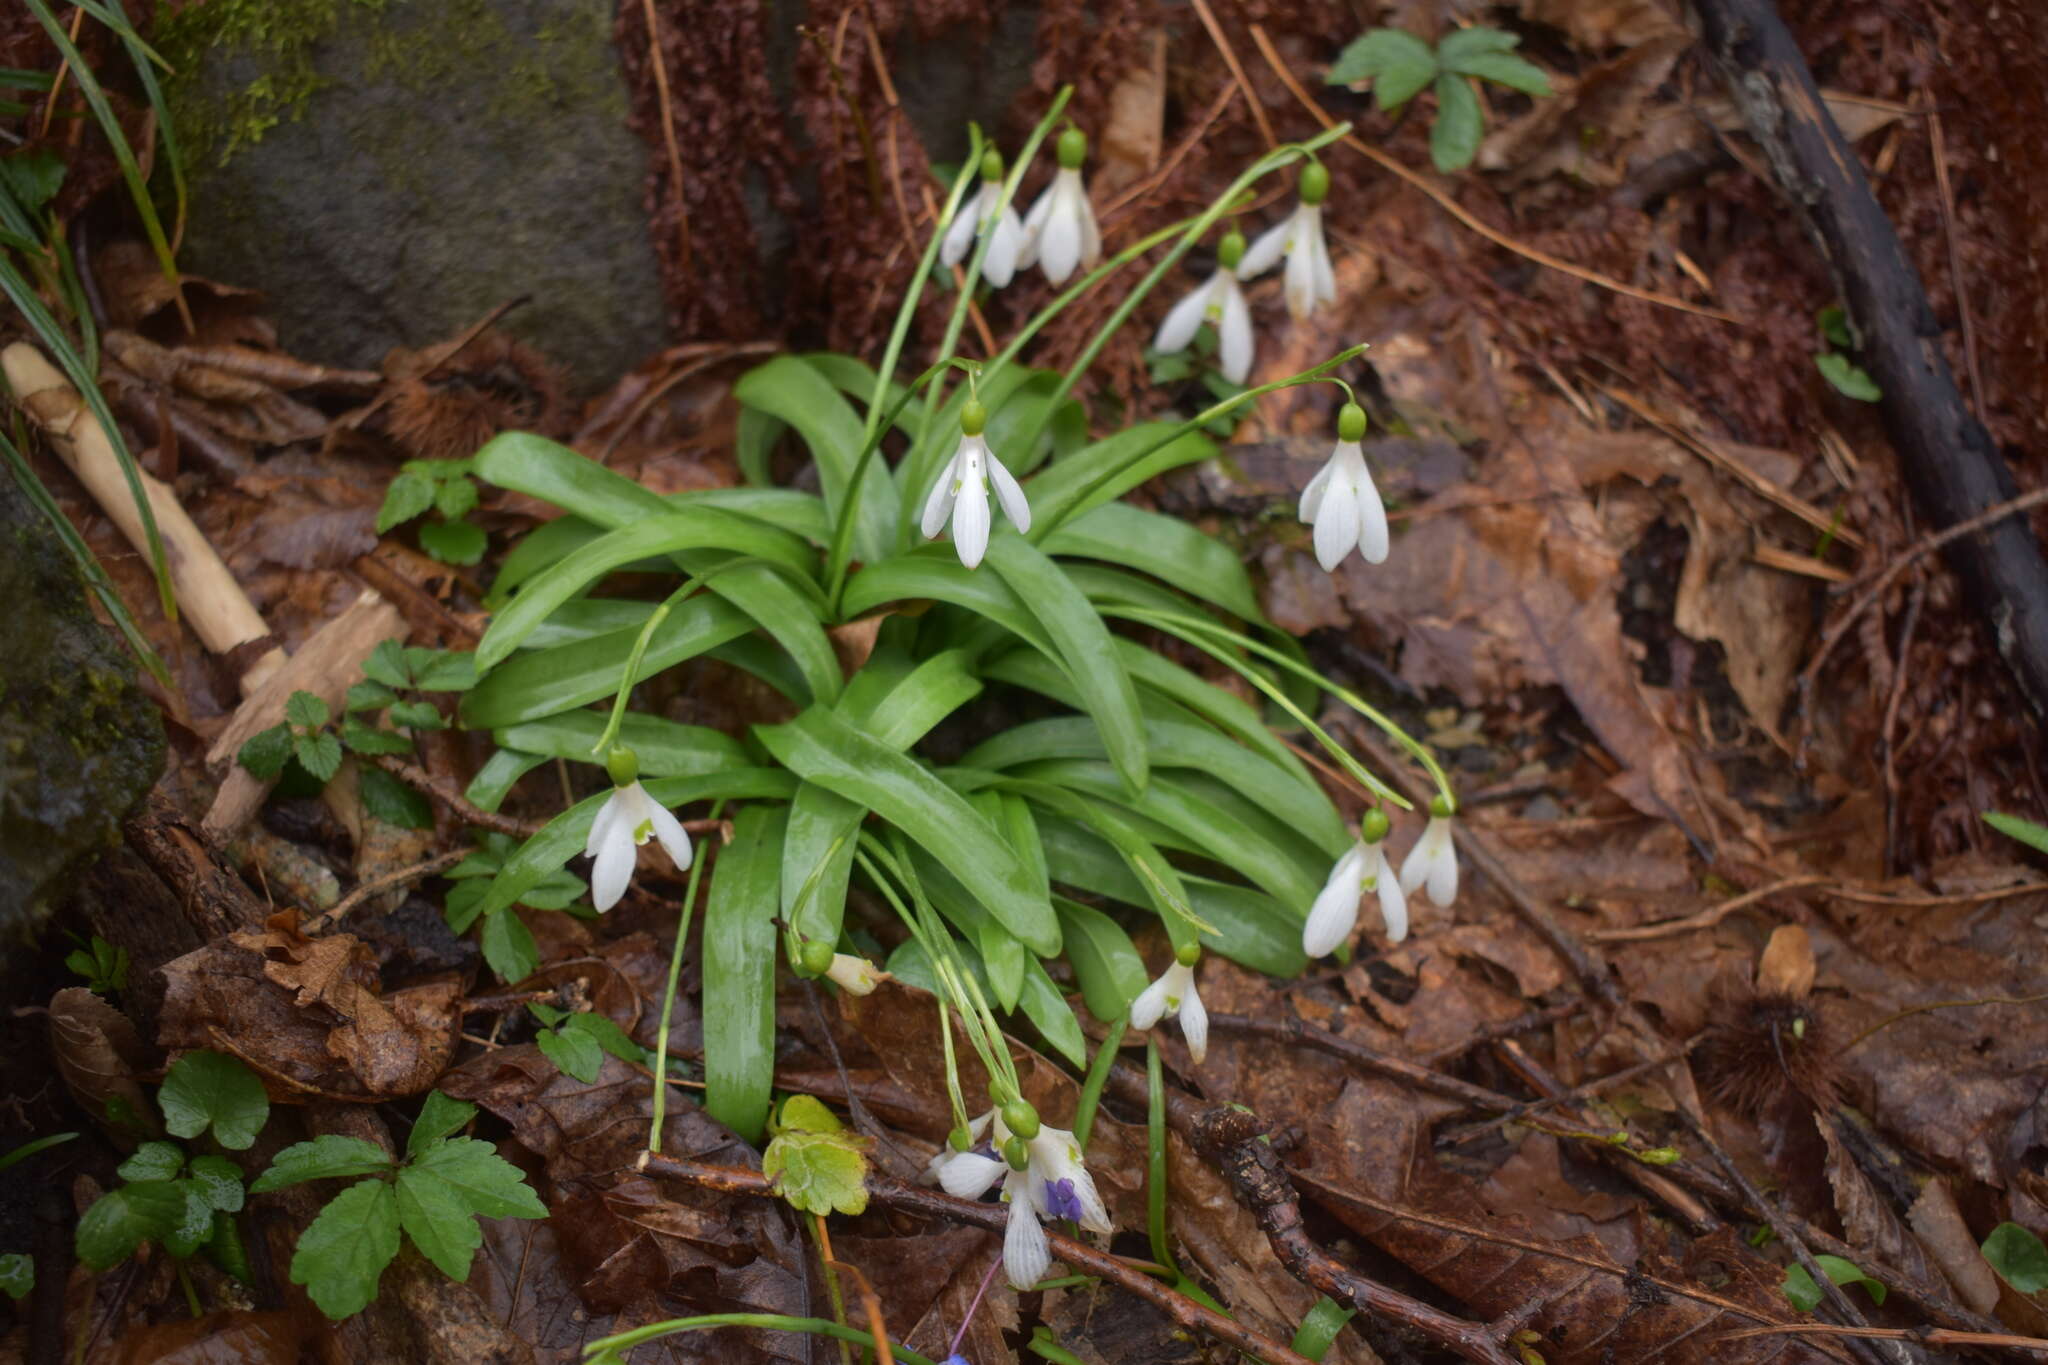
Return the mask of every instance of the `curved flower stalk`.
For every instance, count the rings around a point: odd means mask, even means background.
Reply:
[[[1086,153],[1086,136],[1071,126],[1061,134],[1057,148],[1058,169],[1052,183],[1043,191],[1023,221],[1023,244],[1016,263],[1020,271],[1037,264],[1048,281],[1055,286],[1064,284],[1077,267],[1092,269],[1102,260],[1101,234],[1080,172]]]
[[[1306,163],[1299,178],[1299,204],[1289,216],[1260,235],[1247,250],[1239,266],[1239,278],[1250,279],[1266,272],[1285,257],[1284,291],[1289,314],[1297,320],[1308,318],[1318,306],[1336,302],[1335,280],[1322,221],[1321,206],[1329,190],[1329,172],[1318,160]]]
[[[1249,308],[1240,285],[1237,269],[1246,251],[1242,234],[1233,230],[1221,240],[1216,268],[1209,279],[1174,305],[1162,322],[1154,339],[1154,349],[1165,354],[1183,351],[1194,339],[1204,320],[1216,326],[1218,341],[1218,368],[1225,377],[1238,384],[1246,383],[1255,355]]]
[[[1194,969],[1201,950],[1195,946],[1177,955],[1175,961],[1134,1000],[1130,1008],[1130,1025],[1140,1030],[1148,1030],[1167,1018],[1177,1017],[1191,1058],[1198,1065],[1205,1061],[1208,1038],[1208,1017],[1198,993]]]
[[[1440,794],[1430,802],[1430,817],[1422,835],[1403,861],[1398,878],[1404,892],[1412,895],[1417,886],[1425,888],[1430,899],[1439,907],[1449,908],[1456,897],[1459,876],[1451,822],[1456,808],[1448,797]]]
[[[1299,504],[1299,519],[1313,527],[1315,552],[1321,568],[1332,572],[1355,548],[1368,563],[1381,564],[1389,556],[1390,544],[1387,517],[1360,445],[1366,426],[1365,413],[1356,403],[1347,403],[1340,411],[1337,442],[1328,461],[1305,488]]]
[[[1387,939],[1394,944],[1404,940],[1408,931],[1407,897],[1387,858],[1384,841],[1391,824],[1384,811],[1376,807],[1367,811],[1360,824],[1359,840],[1337,861],[1303,928],[1302,949],[1311,959],[1327,955],[1349,939],[1356,926],[1360,904],[1365,891],[1377,890]]]
[[[656,837],[680,872],[690,868],[694,851],[689,836],[672,813],[651,798],[638,781],[637,755],[629,748],[620,745],[611,749],[605,763],[616,786],[593,820],[584,854],[596,860],[591,879],[592,902],[599,912],[607,911],[621,899],[635,867],[638,847]]]
[[[928,1175],[955,1197],[979,1199],[1000,1181],[1010,1210],[1005,1236],[1004,1265],[1006,1278],[1013,1288],[1024,1291],[1042,1280],[1051,1263],[1050,1251],[1040,1219],[1069,1218],[1088,1231],[1106,1234],[1114,1229],[1072,1132],[1042,1124],[1030,1104],[1015,1098],[973,1120],[965,1132],[957,1132],[928,1168]]]
[[[981,263],[981,276],[994,288],[1003,288],[1013,279],[1025,241],[1024,229],[1014,208],[1003,201],[1003,161],[993,147],[984,153],[980,167],[981,183],[974,198],[957,213],[943,241],[940,260],[949,268],[964,262],[978,237],[988,237],[988,246]]]
[[[940,473],[929,494],[922,515],[921,528],[926,538],[936,538],[950,521],[956,551],[965,568],[976,568],[986,552],[991,526],[988,485],[992,480],[1003,511],[1020,533],[1028,531],[1031,523],[1030,507],[1021,486],[988,446],[983,436],[987,418],[985,405],[971,399],[961,409],[962,437],[952,458]]]

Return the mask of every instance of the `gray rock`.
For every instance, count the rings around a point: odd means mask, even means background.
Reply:
[[[569,369],[581,388],[601,387],[665,343],[663,305],[641,200],[646,148],[625,126],[627,98],[611,39],[611,0],[207,0],[166,15],[156,37],[178,77],[170,85],[171,110],[192,167],[192,214],[181,262],[187,270],[266,291],[286,349],[328,363],[374,365],[392,345],[418,347],[451,336],[509,298],[532,296],[502,324]]]
[[[148,791],[163,768],[164,740],[160,718],[136,685],[132,661],[115,638],[92,616],[69,558],[47,523],[7,475],[0,475],[0,600],[8,603],[8,628],[0,634],[0,944],[33,927],[79,863],[118,841],[121,820]]]

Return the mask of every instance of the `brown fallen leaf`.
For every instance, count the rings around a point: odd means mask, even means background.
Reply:
[[[86,987],[76,986],[59,990],[48,1005],[52,1047],[57,1070],[80,1109],[97,1119],[124,1149],[132,1149],[140,1139],[160,1135],[155,1107],[146,1101],[136,1076],[152,1068],[151,1053],[128,1018]]]
[[[304,1344],[319,1330],[319,1318],[310,1312],[223,1310],[197,1317],[151,1325],[125,1334],[120,1343],[122,1365],[297,1365]]]

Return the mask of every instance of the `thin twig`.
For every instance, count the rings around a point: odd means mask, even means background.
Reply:
[[[1169,1288],[1114,1257],[1049,1228],[1045,1231],[1052,1255],[1080,1273],[1094,1276],[1149,1302],[1187,1330],[1204,1332],[1221,1343],[1275,1365],[1309,1365],[1306,1358],[1259,1332]],[[1004,1205],[969,1201],[900,1181],[874,1170],[866,1178],[871,1202],[903,1213],[978,1227],[1000,1234],[1006,1229],[1009,1213]],[[770,1179],[756,1170],[681,1160],[643,1152],[635,1168],[658,1178],[676,1180],[715,1191],[765,1198],[779,1197]],[[1504,1358],[1488,1365],[1514,1365]]]
[[[1285,1041],[1294,1041],[1365,1070],[1438,1095],[1482,1112],[1498,1113],[1515,1105],[1508,1097],[1410,1061],[1380,1051],[1296,1017],[1270,1020],[1228,1013],[1211,1013],[1208,1020],[1213,1029]]]
[[[686,275],[690,269],[692,250],[684,183],[670,89],[653,0],[643,0],[642,7],[648,32],[648,53],[655,80],[671,183],[676,205],[679,259],[677,268]]]
[[[2048,993],[2019,997],[1993,996],[1929,1002],[1900,1010],[1862,1032],[1841,1047],[1836,1055],[1844,1054],[1883,1029],[1912,1016],[1940,1010],[1998,1005],[2017,1006],[2036,1004],[2048,999]]]
[[[1739,1330],[1714,1338],[1713,1342],[1728,1342],[1769,1335],[1804,1335],[1896,1340],[1916,1343],[1928,1347],[1988,1346],[2027,1351],[2039,1355],[2048,1355],[2048,1340],[2000,1333],[1965,1331],[1931,1327],[1905,1328],[1848,1327],[1822,1323],[1789,1323],[1780,1325]]]
[[[1272,125],[1233,47],[1230,43],[1206,0],[1192,0],[1195,10],[1230,71],[1237,87],[1242,90],[1250,111],[1269,147],[1277,147],[1279,142]]]
[[[1931,108],[1927,111],[1933,166],[1966,365],[1975,411],[1980,421],[1988,419],[1973,322],[1954,218],[1954,202],[1940,114]]]
[[[1785,891],[1822,884],[1831,879],[1817,875],[1806,875],[1786,879],[1743,894],[1684,917],[1639,926],[1591,931],[1585,936],[1589,942],[1636,942],[1656,939],[1712,927],[1735,911]]]
[[[524,839],[540,831],[545,822],[527,821],[478,807],[450,785],[398,755],[376,755],[371,761],[407,785],[445,806],[457,818],[470,825]],[[688,833],[699,835],[717,831],[725,841],[730,839],[730,822],[722,819],[700,818],[680,822]]]
[[[410,885],[445,871],[469,855],[470,849],[455,849],[409,866],[399,868],[359,884],[331,908],[306,923],[303,930],[309,936],[325,932],[367,901],[389,891]]]
[[[1205,139],[1209,129],[1241,91],[1236,84],[1225,86],[1201,117],[1154,172],[1125,189],[1101,209],[1099,217],[1105,223],[1114,219],[1129,205],[1148,195],[1167,180],[1191,151]]]
[[[1885,794],[1885,869],[1889,874],[1898,871],[1896,857],[1896,836],[1900,809],[1894,738],[1898,713],[1909,676],[1908,659],[1926,595],[1926,580],[1916,581],[1909,597],[1901,628],[1892,688],[1886,705],[1881,733]]]
[[[1422,176],[1355,135],[1345,135],[1343,142],[1417,189],[1463,225],[1497,245],[1533,262],[1627,297],[1736,325],[1744,325],[1741,319],[1722,310],[1697,305],[1675,296],[1638,288],[1521,243],[1482,222]],[[1280,59],[1260,24],[1249,25],[1250,32],[1270,67],[1298,101],[1327,128],[1337,122],[1313,100]]]

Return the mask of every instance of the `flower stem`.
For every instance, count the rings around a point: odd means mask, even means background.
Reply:
[[[1085,1152],[1103,1089],[1116,1060],[1122,1041],[1128,1030],[1128,1010],[1111,1027],[1099,1046],[1086,1074],[1078,1100],[1073,1127],[1076,1143]]]
[[[717,1327],[738,1327],[799,1332],[835,1338],[873,1349],[876,1340],[868,1331],[823,1319],[764,1313],[724,1313],[672,1319],[585,1343],[586,1365],[621,1365],[630,1351],[641,1344],[675,1334]],[[893,1342],[890,1349],[906,1365],[936,1365],[929,1358]]]
[[[1156,1036],[1147,1036],[1148,1140],[1147,1208],[1149,1236],[1153,1259],[1170,1270],[1177,1279],[1180,1273],[1172,1255],[1167,1230],[1168,1157],[1163,1069]]]

